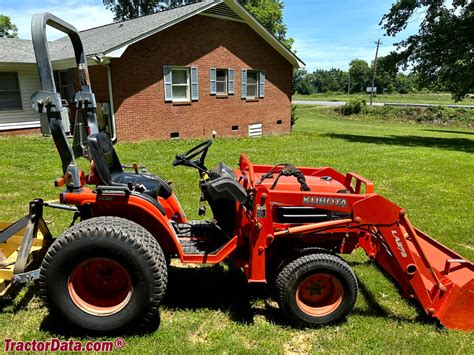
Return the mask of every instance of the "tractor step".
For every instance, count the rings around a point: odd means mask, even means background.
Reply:
[[[224,232],[215,224],[209,221],[196,220],[180,224],[175,224],[175,228],[184,254],[197,254],[201,255],[208,254],[216,254],[228,241],[228,239]]]

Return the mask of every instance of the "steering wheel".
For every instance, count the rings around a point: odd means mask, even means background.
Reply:
[[[192,148],[183,154],[179,155],[180,154],[176,155],[173,165],[174,166],[184,165],[185,166],[194,167],[201,171],[205,172],[207,169],[204,164],[204,163],[208,150],[212,143],[212,139],[207,141],[203,142]]]

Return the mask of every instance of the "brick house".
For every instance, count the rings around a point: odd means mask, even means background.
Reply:
[[[273,36],[236,0],[205,0],[198,3],[80,32],[88,58],[91,81],[98,105],[100,128],[119,140],[129,140],[202,137],[216,136],[237,136],[287,133],[290,129],[292,82],[293,69],[303,65],[300,59]],[[2,110],[2,85],[0,80],[0,133],[39,127],[38,117],[29,107],[28,95],[39,88],[31,42],[22,40],[0,39],[0,78],[12,81],[5,88],[16,89],[18,100],[10,91],[10,103],[19,110]],[[71,101],[77,81],[72,70],[74,63],[68,37],[50,43],[50,47],[57,88],[65,99]],[[18,121],[31,123],[15,125],[14,119],[21,109],[23,116]],[[5,60],[12,57],[23,59],[23,63]],[[24,56],[18,53],[19,42]],[[14,54],[8,54],[8,47]]]

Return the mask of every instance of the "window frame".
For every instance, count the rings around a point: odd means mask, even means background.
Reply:
[[[19,106],[17,107],[0,108],[1,113],[2,112],[9,111],[23,111],[23,105],[21,91],[19,76],[19,73],[14,71],[1,71],[1,73],[12,74],[14,74],[16,79],[16,83],[17,89],[15,90],[1,90],[0,88],[0,92],[4,92],[9,93],[13,92],[18,94],[18,98]]]
[[[259,98],[259,88],[260,84],[259,75],[259,70],[257,69],[247,69],[247,80],[246,84],[247,92],[246,99],[249,100],[258,100]],[[249,84],[249,74],[251,73],[255,73],[255,76],[256,80],[255,84]],[[249,96],[249,87],[255,85],[255,96]]]
[[[228,73],[229,69],[227,68],[216,68],[216,91],[215,95],[218,96],[228,96],[229,94],[229,77]],[[225,74],[225,81],[219,81],[218,78],[218,73],[219,71],[223,71]],[[226,92],[219,92],[217,88],[218,88],[218,83],[224,83],[225,91]]]
[[[172,102],[191,102],[191,87],[190,68],[188,67],[183,67],[171,66],[170,71],[171,69],[171,94]],[[186,73],[186,83],[182,84],[174,84],[173,81],[173,72],[175,71],[182,71]],[[187,93],[186,98],[178,98],[180,99],[175,98],[174,91],[174,87],[176,86],[185,87],[187,88],[186,95]]]
[[[71,69],[64,69],[60,70],[53,70],[54,81],[56,86],[56,90],[60,93],[62,99],[67,100],[69,104],[74,101],[75,86],[73,70]],[[67,75],[67,81],[65,84],[62,80],[62,73]]]

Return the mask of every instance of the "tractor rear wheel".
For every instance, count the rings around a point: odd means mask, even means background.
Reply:
[[[278,302],[280,307],[293,324],[305,327],[312,327],[335,323],[345,318],[352,308],[357,298],[358,287],[355,274],[347,263],[336,255],[322,253],[320,254],[311,254],[302,256],[292,261],[283,268],[277,277],[276,284],[278,292]]]
[[[58,313],[74,325],[93,331],[105,331],[120,330],[131,327],[144,326],[156,318],[158,307],[165,293],[167,282],[167,270],[165,257],[161,248],[153,236],[143,227],[126,219],[114,217],[98,217],[86,220],[72,227],[53,243],[43,261],[40,271],[40,287],[42,295],[50,309]]]

